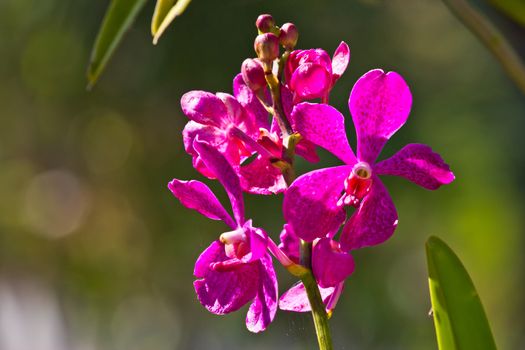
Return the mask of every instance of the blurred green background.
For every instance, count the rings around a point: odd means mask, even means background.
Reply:
[[[331,321],[336,349],[436,349],[427,285],[424,241],[432,234],[440,236],[456,250],[470,272],[486,308],[498,344],[501,349],[525,349],[524,301],[525,167],[525,100],[486,49],[454,18],[439,0],[331,1],[195,0],[154,48],[149,29],[154,3],[148,3],[92,92],[87,92],[85,76],[90,50],[108,2],[52,0],[37,2],[2,0],[0,10],[0,350],[84,350],[245,349],[316,349],[310,315],[279,312],[275,321],[264,334],[253,335],[244,328],[245,309],[222,318],[208,313],[197,301],[193,291],[193,263],[202,250],[225,229],[224,224],[205,219],[181,206],[165,187],[172,178],[204,180],[191,166],[191,158],[184,152],[180,133],[187,120],[179,108],[180,95],[191,89],[228,92],[244,58],[253,57],[254,21],[259,13],[271,12],[278,23],[294,22],[300,30],[299,48],[321,47],[332,53],[342,39],[350,44],[352,55],[349,69],[333,90],[331,103],[347,116],[347,131],[356,145],[346,101],[354,81],[367,70],[378,67],[402,73],[412,89],[414,104],[409,122],[389,141],[380,158],[388,157],[408,142],[429,143],[450,164],[458,179],[452,184],[432,193],[398,178],[385,179],[401,217],[395,235],[384,245],[355,252],[356,267]],[[246,197],[248,214],[276,240],[283,222],[279,197]],[[281,293],[295,282],[279,267]],[[315,167],[339,164],[334,158],[322,152],[323,161]],[[215,184],[206,180],[227,205],[225,193]],[[315,168],[300,161],[300,172]]]

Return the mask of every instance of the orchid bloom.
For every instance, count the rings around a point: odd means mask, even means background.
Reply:
[[[283,150],[281,134],[276,123],[270,123],[267,112],[255,94],[245,83],[240,73],[235,77],[233,86],[234,96],[222,93],[213,94],[205,91],[190,91],[181,97],[181,104],[184,114],[190,118],[183,131],[184,146],[187,153],[192,155],[194,168],[210,179],[218,177],[202,161],[198,153],[194,148],[194,140],[198,137],[220,151],[236,171],[240,179],[242,188],[249,193],[268,195],[283,192],[286,188],[286,184],[280,169],[272,164],[275,160],[281,159]],[[309,161],[314,162],[319,160],[313,145],[306,140],[301,140],[295,151]],[[292,108],[290,93],[283,89],[283,106],[289,116]]]
[[[247,108],[240,104],[235,97],[224,93],[213,94],[205,91],[190,91],[181,97],[181,104],[184,114],[191,119],[184,128],[183,133],[184,144],[186,152],[193,156],[193,166],[204,175],[210,178],[218,177],[202,161],[198,153],[194,148],[194,140],[198,137],[219,150],[234,168],[241,179],[241,185],[247,192],[262,194],[269,194],[282,192],[286,186],[280,170],[271,164],[271,159],[274,155],[257,143],[260,133],[260,128],[264,127],[269,128],[268,114],[262,106],[257,106],[258,101],[251,101],[246,104]],[[251,157],[254,152],[258,154],[256,159],[246,166],[241,166],[242,162]]]
[[[316,170],[303,175],[294,181],[284,196],[283,210],[286,222],[301,239],[308,241],[326,237],[332,238],[345,218],[345,207],[351,206],[357,208],[344,226],[340,237],[341,249],[345,251],[378,244],[389,238],[395,230],[398,220],[396,209],[385,187],[377,175],[393,175],[403,177],[427,189],[433,190],[454,180],[454,175],[442,158],[429,147],[421,144],[408,144],[389,159],[374,163],[387,140],[407,121],[412,102],[412,96],[406,83],[400,75],[394,72],[386,73],[379,69],[368,72],[357,81],[350,95],[349,106],[357,134],[357,157],[352,151],[345,132],[343,115],[334,108],[325,104],[302,103],[295,106],[293,112],[294,127],[301,135],[317,145],[324,148],[343,161],[346,165]]]
[[[253,332],[264,331],[276,315],[278,294],[277,281],[271,257],[267,251],[268,237],[264,230],[252,226],[252,221],[245,218],[241,185],[237,175],[224,156],[210,144],[197,138],[193,143],[193,147],[203,165],[215,174],[226,190],[230,199],[234,218],[230,216],[210,189],[200,181],[184,181],[175,179],[169,183],[168,187],[174,195],[184,206],[197,211],[208,218],[223,221],[231,230],[221,234],[219,239],[215,241],[200,255],[195,264],[194,275],[198,278],[193,284],[199,300],[204,307],[214,314],[226,314],[237,310],[247,303],[251,301],[246,320],[247,328]]]
[[[285,75],[290,89],[294,95],[294,102],[299,102],[310,99],[320,98],[326,100],[331,89],[347,68],[350,58],[350,50],[348,46],[345,42],[341,42],[331,59],[326,51],[320,49],[298,50],[292,51],[288,59],[285,71]]]

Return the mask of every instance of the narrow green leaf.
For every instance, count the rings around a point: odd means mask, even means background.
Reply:
[[[506,15],[511,18],[518,23],[523,26],[525,26],[525,1],[521,0],[489,0],[493,5]]]
[[[118,45],[126,31],[132,24],[138,14],[145,4],[147,0],[112,0],[110,5],[106,13],[99,31],[91,54],[90,62],[87,73],[88,85],[88,90],[95,84],[106,65],[109,59]]]
[[[157,0],[151,24],[151,30],[152,36],[155,36],[161,24],[163,19],[165,18],[169,11],[175,4],[176,0]]]
[[[185,10],[191,1],[192,0],[178,0],[169,10],[164,17],[161,17],[163,11],[165,13],[167,4],[169,1],[158,0],[152,22],[153,44],[157,44],[159,39],[167,28],[175,18],[181,15]],[[160,23],[158,25],[155,23]],[[171,1],[173,3],[175,1]]]
[[[495,350],[496,346],[489,325],[478,294],[468,273],[455,253],[443,241],[436,237],[430,237],[426,244],[427,261],[428,265],[430,293],[434,320],[439,350]]]

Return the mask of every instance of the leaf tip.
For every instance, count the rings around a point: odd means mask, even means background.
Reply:
[[[436,248],[434,247],[446,245],[441,239],[436,236],[431,235],[427,240],[425,244],[425,245],[427,249]]]
[[[90,64],[86,73],[87,82],[86,89],[87,91],[91,91],[98,80],[99,74],[100,76],[100,71],[96,68],[94,68],[93,63],[90,63]]]

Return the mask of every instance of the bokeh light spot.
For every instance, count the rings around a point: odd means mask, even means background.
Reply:
[[[133,143],[133,132],[131,127],[122,117],[115,113],[111,112],[106,113],[95,117],[89,122],[84,132],[83,139],[83,148],[85,160],[90,170],[96,173],[103,173],[115,170],[121,167],[127,159],[130,153]]]
[[[41,97],[52,97],[71,94],[74,91],[82,91],[84,87],[82,82],[84,57],[85,53],[83,48],[79,43],[79,41],[71,31],[63,31],[56,29],[48,29],[35,32],[30,38],[22,54],[21,63],[21,75],[24,83],[35,93]]]
[[[67,171],[61,170],[52,170],[40,174],[34,177],[31,181],[26,190],[23,211],[27,223],[34,232],[48,238],[58,238],[69,234],[76,230],[81,225],[87,211],[90,206],[90,196],[84,186],[76,176]]]

